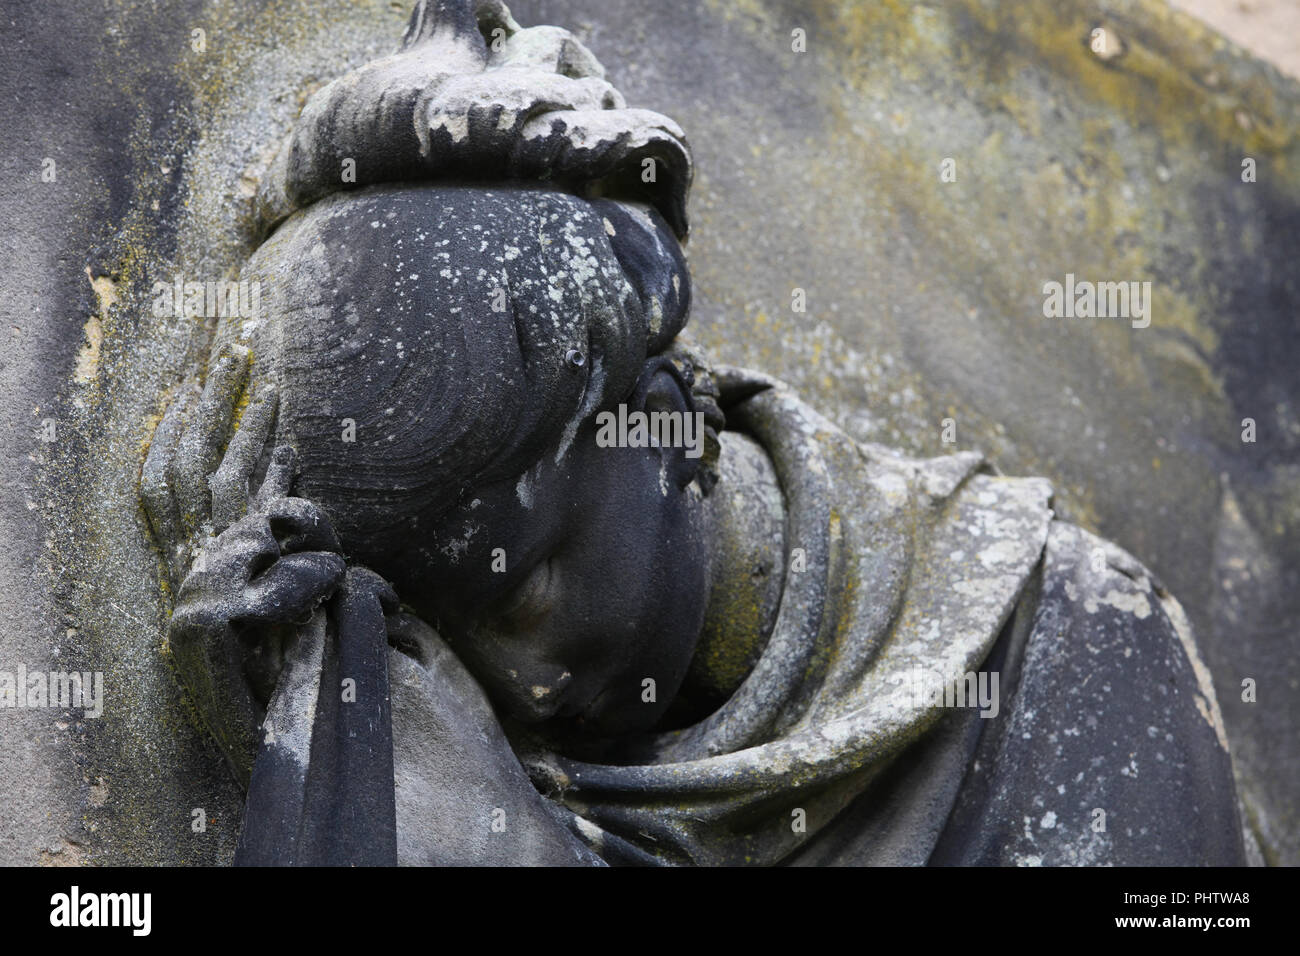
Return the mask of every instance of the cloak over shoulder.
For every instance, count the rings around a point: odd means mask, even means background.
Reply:
[[[1231,771],[1217,703],[1180,606],[1141,564],[1114,545],[1053,517],[1047,481],[999,476],[975,453],[916,460],[851,439],[777,382],[735,369],[717,375],[729,426],[745,431],[770,454],[786,504],[788,562],[774,630],[752,671],[726,703],[696,725],[652,738],[644,761],[630,766],[579,761],[551,750],[530,734],[507,736],[473,677],[430,628],[404,614],[387,616],[393,771],[359,787],[359,797],[393,818],[401,863],[880,864],[1240,864],[1245,860]],[[334,711],[325,709],[301,740],[340,740],[342,755],[324,753],[343,768],[385,735],[331,732]],[[333,812],[319,820],[290,814],[305,839],[344,844],[359,816]],[[994,694],[959,706],[936,706],[933,688],[981,686]],[[303,780],[314,780],[315,750],[303,755]],[[510,830],[498,839],[487,823],[495,813]],[[374,798],[386,786],[395,796],[395,811]],[[268,746],[258,762],[287,757]],[[285,845],[273,826],[265,845]]]
[[[652,761],[638,766],[592,765],[540,750],[520,754],[537,785],[574,815],[574,831],[607,858],[621,862],[771,865],[782,860],[833,819],[903,750],[927,734],[942,714],[914,690],[920,680],[952,684],[980,667],[1000,635],[1040,559],[1052,517],[1046,480],[997,477],[974,452],[920,461],[856,442],[776,382],[736,369],[718,374],[729,426],[747,432],[766,449],[775,466],[787,507],[787,551],[802,558],[789,560],[776,626],[759,661],[743,684],[722,707],[698,725],[657,738]],[[801,826],[791,826],[798,809]]]

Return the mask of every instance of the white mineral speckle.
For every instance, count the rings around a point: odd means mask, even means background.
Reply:
[[[522,506],[527,509],[531,509],[533,505],[533,492],[529,481],[530,473],[525,473],[519,480],[516,486],[516,494],[519,501]]]
[[[1102,604],[1134,614],[1138,619],[1144,619],[1151,614],[1150,604],[1145,594],[1139,593],[1128,593],[1113,588],[1103,596],[1099,597],[1091,596],[1085,599],[1085,610],[1090,614],[1096,614]]]

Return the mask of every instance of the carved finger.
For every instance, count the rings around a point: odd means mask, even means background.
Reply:
[[[182,587],[180,597],[181,601],[200,591],[212,594],[231,594],[241,589],[254,577],[280,558],[279,545],[265,517],[256,515],[237,522],[215,539],[209,539],[202,548],[197,549],[193,566]]]
[[[277,392],[273,385],[268,384],[261,387],[246,409],[222,459],[220,466],[209,482],[211,492],[213,529],[215,533],[220,533],[247,513],[249,501],[249,483],[271,430],[277,405]]]
[[[291,446],[283,445],[275,447],[263,481],[250,510],[261,512],[275,499],[285,497],[289,495],[296,477],[298,465],[296,452]]]
[[[307,551],[340,551],[341,547],[328,515],[320,506],[306,499],[293,497],[282,497],[270,501],[258,512],[266,516],[284,554]]]
[[[168,478],[169,465],[174,456],[182,434],[185,420],[198,395],[197,386],[190,386],[180,392],[167,410],[153,434],[141,473],[140,488],[142,504],[156,541],[167,561],[172,574],[176,574],[179,557],[176,552],[183,538],[176,505]]]
[[[254,580],[246,590],[242,599],[243,609],[231,619],[241,623],[287,623],[303,619],[321,602],[332,594],[346,573],[346,564],[340,555],[322,552],[304,552],[283,557]]]
[[[208,377],[196,409],[182,436],[170,470],[178,507],[180,521],[187,534],[192,536],[211,515],[211,494],[207,480],[219,465],[229,432],[234,407],[243,389],[248,370],[248,350],[240,346],[225,346],[220,351]]]

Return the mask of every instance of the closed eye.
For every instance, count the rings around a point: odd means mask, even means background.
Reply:
[[[553,554],[538,562],[522,581],[503,597],[501,608],[496,616],[512,630],[523,630],[538,623],[551,609],[555,592],[555,570]]]

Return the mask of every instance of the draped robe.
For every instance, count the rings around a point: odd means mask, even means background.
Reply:
[[[479,686],[432,629],[402,612],[324,610],[335,644],[300,641],[315,656],[288,674],[338,671],[329,661],[350,638],[344,624],[375,648],[387,635],[387,673],[374,668],[362,693],[391,699],[391,710],[361,729],[282,677],[267,718],[278,732],[265,738],[254,772],[240,862],[338,862],[340,844],[359,862],[669,864],[1241,864],[1245,852],[1218,703],[1179,604],[1138,561],[1118,547],[1054,516],[1047,480],[1000,476],[975,452],[919,460],[853,440],[775,380],[737,368],[717,374],[729,425],[756,440],[771,458],[785,502],[788,561],[775,626],[750,674],[723,705],[696,725],[652,737],[632,764],[588,762],[554,751],[536,734],[502,727]],[[995,706],[942,706],[919,688],[959,687],[979,673],[998,676]],[[311,807],[339,803],[310,795],[321,788],[339,787],[353,805],[373,812],[364,826],[337,810],[312,816]],[[336,779],[351,767],[370,775],[362,784]],[[361,853],[347,826],[359,827],[373,853]]]

